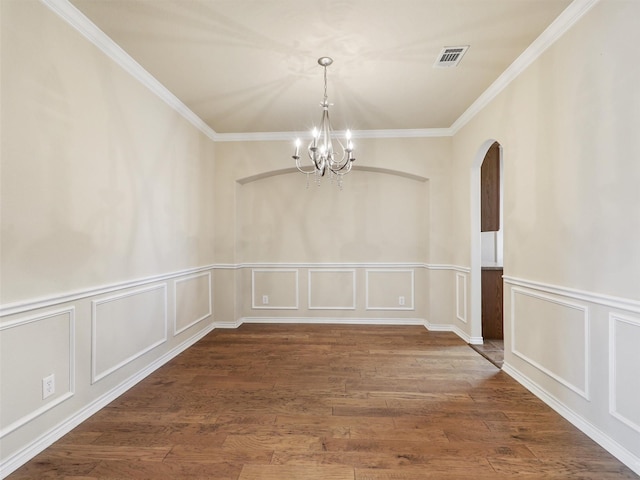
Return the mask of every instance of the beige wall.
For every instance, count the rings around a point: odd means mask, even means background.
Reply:
[[[2,461],[14,466],[92,408],[117,395],[215,326],[235,326],[240,320],[425,322],[435,329],[453,329],[467,340],[479,338],[472,250],[472,173],[490,140],[498,140],[504,147],[505,198],[504,231],[506,370],[640,472],[640,391],[636,371],[640,338],[640,214],[640,141],[636,131],[640,121],[640,69],[625,56],[640,39],[635,19],[640,17],[640,4],[630,0],[602,0],[453,138],[356,139],[357,167],[339,193],[327,183],[306,190],[304,176],[293,173],[289,142],[212,142],[36,0],[3,0],[0,4],[2,44],[2,84],[0,301],[9,312],[0,323],[2,383],[0,428]],[[52,398],[41,399],[41,378],[54,372],[60,388]],[[42,339],[55,333],[55,347]]]
[[[451,197],[449,167],[451,138],[359,139],[356,144],[357,157],[355,170],[345,177],[342,191],[325,178],[318,187],[295,169],[290,155],[293,142],[216,142],[216,260],[238,266],[235,275],[236,294],[231,295],[228,284],[216,296],[216,305],[226,304],[223,322],[270,318],[339,318],[357,321],[410,318],[424,322],[439,310],[430,303],[429,281],[450,284],[453,280],[444,271],[426,272],[427,264],[446,264],[452,256],[449,238]],[[387,290],[392,290],[395,282],[393,270],[410,268],[414,280],[410,289],[394,295],[394,300],[377,298],[368,289],[369,270],[375,267],[389,270]],[[308,268],[325,269],[324,274],[331,276],[331,269],[351,268],[355,286],[340,292],[354,308],[331,308],[337,301],[333,286],[345,278],[340,272],[330,281],[320,282],[321,274],[309,277]],[[295,270],[296,281],[285,288],[275,280],[255,283],[253,271],[264,265],[276,269]],[[278,309],[262,304],[262,293],[275,290],[290,308]],[[383,302],[388,308],[370,308],[377,302]],[[235,298],[234,310],[228,307],[228,298]],[[310,308],[310,302],[326,306],[330,308]],[[449,319],[437,317],[437,323],[449,323]],[[257,306],[252,294],[258,296]],[[233,276],[227,271],[224,278]]]
[[[214,146],[209,139],[37,0],[4,0],[0,1],[1,41],[1,166],[0,299],[3,314],[0,323],[0,477],[106,403],[212,329],[212,272],[205,267],[214,263]],[[43,399],[41,379],[54,374],[55,394]]]
[[[1,301],[9,303],[213,263],[213,143],[72,29],[39,2],[2,0],[2,162]]]
[[[619,45],[635,45],[640,39],[640,32],[633,23],[640,7],[636,1],[606,0],[601,2],[509,86],[454,138],[455,226],[457,243],[455,263],[469,266],[469,172],[480,145],[488,139],[496,139],[503,145],[505,202],[505,274],[624,297],[638,298],[640,294],[640,250],[636,246],[640,235],[640,191],[637,187],[640,176],[640,137],[635,133],[640,123],[640,70],[635,62],[628,61]]]
[[[292,173],[292,142],[224,142],[216,144],[216,183],[218,231],[216,237],[216,259],[225,262],[324,262],[329,261],[352,262],[393,262],[401,261],[447,263],[451,257],[448,239],[450,194],[448,160],[450,156],[450,138],[362,139],[357,141],[357,169],[345,178],[342,192],[325,179],[320,188],[312,184],[307,190],[305,175]],[[332,241],[335,249],[329,253],[320,246]]]
[[[505,366],[506,370],[640,472],[640,384],[629,366],[640,364],[638,345],[640,338],[640,142],[640,66],[628,58],[623,45],[637,45],[640,41],[637,20],[640,16],[640,2],[619,0],[602,0],[543,54],[453,138],[453,217],[454,264],[472,265],[473,231],[471,185],[472,173],[492,138],[503,146],[504,177]],[[479,317],[461,328],[473,335],[479,334]],[[476,281],[479,272],[471,271],[470,282]]]

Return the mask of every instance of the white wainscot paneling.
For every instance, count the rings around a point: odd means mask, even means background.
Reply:
[[[299,308],[299,300],[298,269],[252,269],[252,309],[259,309],[295,310]]]
[[[309,269],[308,274],[308,308],[311,310],[315,309],[322,310],[354,310],[356,307],[356,274],[354,269]]]
[[[75,387],[75,311],[73,307],[5,323],[0,326],[0,377],[2,381],[0,392],[0,403],[2,407],[0,434],[1,438],[73,396]],[[54,375],[55,392],[43,400],[43,378]]]
[[[96,382],[158,346],[167,340],[167,284],[161,284],[92,301],[92,383]]]
[[[211,280],[211,272],[205,272],[199,274],[190,276],[176,280],[174,284],[175,297],[174,335],[177,335],[212,315]]]
[[[393,311],[404,310],[414,310],[414,269],[367,269],[366,274],[366,310],[389,310]]]
[[[609,317],[609,365],[610,369],[609,376],[609,410],[610,414],[640,434],[640,357],[639,353],[640,343],[640,318],[611,313]]]
[[[589,325],[589,314],[587,306],[563,300],[553,296],[515,287],[511,287],[511,335],[512,353],[519,357],[574,392],[589,400],[590,358]]]
[[[463,273],[456,272],[456,315],[457,319],[467,324],[467,275]]]

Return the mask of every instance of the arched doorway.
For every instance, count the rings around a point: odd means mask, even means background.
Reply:
[[[502,146],[492,138],[484,142],[478,151],[472,165],[471,176],[471,333],[473,338],[482,338],[482,343],[476,341],[474,348],[500,368],[504,357],[502,298],[503,255],[502,250],[503,227],[502,202],[503,195],[502,168]]]

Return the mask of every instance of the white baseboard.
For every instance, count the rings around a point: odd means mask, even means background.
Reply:
[[[425,322],[425,327],[430,331],[441,331],[452,332],[459,336],[463,340],[467,343],[476,345],[484,343],[482,337],[473,337],[469,335],[456,326],[451,324],[432,324],[428,322]]]
[[[9,457],[0,464],[0,479],[4,478],[51,445],[80,424],[169,361],[197,342],[213,330],[217,325],[211,324],[160,357],[145,368],[123,382],[108,392],[97,398],[73,415],[46,432],[22,449]]]
[[[456,326],[449,324],[433,324],[424,319],[418,318],[350,318],[328,317],[244,317],[235,322],[216,323],[216,328],[237,328],[244,323],[283,324],[332,324],[355,325],[421,325],[430,331],[435,331],[452,332],[459,336],[465,343],[478,344],[483,344],[482,337],[471,337]]]
[[[238,326],[244,323],[283,324],[332,324],[355,325],[425,325],[425,320],[417,318],[361,318],[347,317],[343,318],[337,317],[244,317],[239,320]]]
[[[606,450],[631,469],[640,476],[640,458],[636,456],[611,438],[591,423],[575,413],[556,398],[527,377],[506,361],[503,365],[502,370],[516,380],[550,407]]]

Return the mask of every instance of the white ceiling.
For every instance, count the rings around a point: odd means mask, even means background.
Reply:
[[[317,64],[318,57],[331,56],[335,63],[328,68],[328,92],[334,128],[359,130],[448,128],[563,11],[572,0],[70,0],[75,6],[217,133],[277,132],[304,131],[319,121],[323,87],[322,67]],[[442,47],[470,45],[458,68],[433,68]]]

